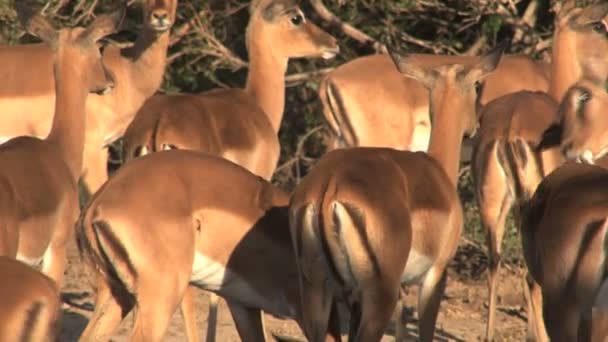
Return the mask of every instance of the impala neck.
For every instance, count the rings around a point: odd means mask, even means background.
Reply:
[[[569,87],[577,81],[582,75],[582,71],[576,60],[576,41],[573,32],[567,29],[558,29],[554,35],[552,51],[552,62],[550,83],[548,93],[552,97],[559,103]]]
[[[130,80],[129,85],[136,89],[129,89],[129,91],[136,91],[146,98],[154,94],[158,89],[162,82],[166,64],[167,49],[169,45],[170,30],[160,33],[150,28],[144,27],[132,47],[126,48],[121,51],[121,55],[129,61],[133,65],[128,69],[130,73]]]
[[[81,173],[85,138],[85,124],[86,120],[85,109],[86,98],[88,94],[87,83],[87,70],[70,64],[70,60],[60,64],[56,64],[54,68],[55,89],[56,93],[54,116],[50,132],[46,141],[57,146],[64,160],[67,164],[75,180],[79,178]]]
[[[463,137],[463,125],[462,120],[455,119],[455,115],[445,115],[442,113],[459,113],[463,111],[457,111],[458,106],[454,106],[454,103],[448,99],[456,98],[447,92],[441,99],[441,103],[436,106],[431,104],[430,110],[435,112],[430,114],[434,117],[431,127],[431,131],[428,150],[428,154],[437,160],[447,174],[453,185],[456,187],[459,173],[460,161],[460,153]]]
[[[285,98],[285,74],[287,70],[288,58],[282,58],[271,55],[267,46],[257,46],[254,41],[249,43],[249,71],[245,91],[256,99],[257,102],[267,115],[274,129],[278,134],[284,110]]]

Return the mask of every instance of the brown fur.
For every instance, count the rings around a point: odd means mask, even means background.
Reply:
[[[122,12],[109,16],[99,16],[89,28],[64,29],[57,31],[40,16],[35,16],[30,20],[22,19],[28,23],[28,31],[39,34],[53,50],[55,85],[57,94],[52,128],[47,138],[43,139],[22,136],[9,140],[0,146],[0,164],[12,166],[0,169],[1,198],[11,204],[4,203],[1,208],[2,236],[9,241],[0,241],[3,255],[17,258],[41,270],[61,286],[66,256],[66,246],[73,233],[73,225],[78,215],[78,203],[77,184],[82,162],[85,120],[84,107],[89,91],[105,91],[113,87],[113,81],[103,64],[97,44],[98,40],[114,31],[115,27],[122,18]]]
[[[303,18],[303,14],[293,1],[275,1],[252,3],[251,18],[247,30],[247,44],[250,60],[249,73],[245,89],[220,89],[195,95],[157,95],[143,106],[125,132],[123,146],[127,161],[144,153],[170,149],[188,149],[214,153],[232,161],[267,179],[271,177],[279,157],[280,149],[277,133],[280,127],[285,103],[284,76],[289,58],[314,57],[336,53],[338,49],[334,38]],[[292,19],[299,16],[303,20],[300,26],[293,25]]]
[[[324,78],[319,88],[319,95],[323,105],[323,114],[337,141],[335,146],[374,146],[413,150],[426,150],[430,132],[430,123],[428,113],[429,98],[426,88],[415,80],[402,78],[387,55],[371,55],[355,59],[335,69]],[[537,90],[546,91],[548,87],[548,77],[545,65],[526,56],[518,55],[508,55],[503,57],[496,71],[485,80],[480,102],[484,104],[502,95],[521,90]],[[414,54],[425,66],[431,68],[441,64],[458,63],[471,63],[475,57],[463,56],[445,56]],[[329,89],[331,84],[335,89]]]
[[[51,342],[56,341],[59,333],[59,325],[61,310],[59,295],[59,291],[53,280],[22,263],[6,256],[0,256],[0,291],[2,298],[0,305],[0,340],[5,341],[44,341]]]
[[[540,285],[542,293],[542,302],[538,296],[532,305],[539,315],[542,303],[542,314],[549,337],[553,341],[591,341],[592,325],[592,310],[601,285],[607,278],[606,249],[608,206],[608,170],[598,166],[567,163],[550,174],[542,181],[533,197],[522,209],[521,233],[526,263],[533,280],[531,286],[533,291]]]
[[[473,134],[477,128],[475,82],[484,78],[497,66],[501,52],[490,55],[469,66],[455,65],[428,70],[414,56],[396,60],[398,67],[406,76],[415,78],[430,89],[430,94],[433,122],[429,154],[381,148],[354,148],[334,150],[323,156],[295,190],[290,203],[290,227],[300,273],[306,337],[312,341],[321,341],[327,323],[333,297],[345,299],[351,307],[351,319],[349,341],[376,341],[380,339],[398,301],[400,285],[420,285],[419,298],[419,333],[422,341],[432,341],[437,315],[446,280],[446,268],[456,250],[463,223],[462,210],[456,189],[461,141],[464,134]]]
[[[177,0],[146,0],[144,7],[144,27],[133,47],[121,49],[110,45],[104,52],[104,63],[115,77],[116,85],[114,91],[106,96],[92,95],[88,97],[86,107],[87,122],[83,173],[85,182],[90,192],[94,192],[107,178],[107,145],[117,138],[121,136],[128,123],[147,97],[151,96],[159,87],[164,73],[167,47],[169,43],[169,29],[175,18]],[[3,81],[0,90],[0,106],[4,109],[0,121],[0,138],[9,138],[20,135],[46,136],[50,130],[53,116],[53,105],[55,96],[52,67],[52,51],[44,44],[29,44],[31,45],[0,46],[0,65],[11,66],[0,69],[0,77]],[[165,31],[156,31],[162,26]],[[158,18],[164,18],[162,24]]]
[[[600,60],[598,51],[603,51],[604,57],[608,51],[608,42],[605,34],[595,32],[591,29],[592,23],[605,18],[608,10],[603,4],[585,9],[570,9],[566,5],[557,17],[553,41],[553,57],[548,95],[540,93],[521,92],[505,95],[487,104],[483,110],[480,134],[474,146],[473,166],[477,199],[479,205],[482,224],[487,234],[487,241],[490,253],[490,265],[488,282],[490,302],[486,335],[486,340],[492,340],[495,305],[495,292],[501,260],[501,247],[507,214],[514,203],[527,201],[533,193],[542,178],[563,162],[563,158],[557,149],[550,149],[539,153],[535,151],[538,145],[545,145],[543,131],[560,121],[557,102],[561,100],[567,88],[583,77],[599,78],[608,65],[605,60]],[[541,316],[529,320],[528,334],[543,331]],[[540,326],[532,327],[533,321],[538,322]],[[586,53],[587,49],[592,49],[594,53]],[[543,336],[536,337],[544,340]]]
[[[81,339],[86,340],[107,340],[122,318],[137,304],[137,310],[131,339],[137,341],[160,341],[178,304],[190,301],[182,299],[189,285],[215,292],[226,300],[233,315],[241,339],[247,341],[263,341],[261,310],[271,314],[292,318],[301,324],[301,314],[297,270],[289,233],[287,211],[288,195],[266,181],[235,164],[220,158],[196,152],[179,150],[156,153],[135,160],[125,165],[100,189],[82,215],[82,221],[78,231],[79,244],[94,273],[101,278],[94,314]],[[195,252],[224,267],[245,281],[257,295],[253,296],[244,291],[232,290],[194,282],[193,267]],[[236,282],[224,278],[224,286],[235,286]],[[278,303],[289,306],[291,310],[276,309]],[[335,326],[332,331],[336,337],[339,332]]]

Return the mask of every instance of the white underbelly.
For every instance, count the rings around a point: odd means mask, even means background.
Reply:
[[[192,274],[190,283],[202,289],[214,292],[226,299],[245,306],[253,308],[259,308],[273,315],[286,318],[291,317],[295,317],[295,309],[287,301],[283,291],[276,291],[269,299],[260,293],[243,278],[223,265],[197,252],[194,259]]]
[[[418,284],[424,277],[431,267],[433,263],[432,259],[422,254],[417,253],[414,249],[411,249],[404,271],[401,278],[402,283],[410,285],[413,284]]]

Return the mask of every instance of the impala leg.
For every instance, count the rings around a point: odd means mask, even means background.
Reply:
[[[189,286],[186,290],[182,299],[180,307],[182,315],[184,320],[187,337],[190,342],[200,341],[200,339],[197,328],[196,323],[196,313],[194,300],[196,292],[194,287]]]
[[[328,331],[325,340],[327,342],[337,342],[341,341],[340,317],[339,314],[338,303],[334,301],[331,308],[330,313]]]
[[[404,304],[403,302],[404,298],[401,294],[397,302],[394,311],[393,315],[393,319],[395,323],[395,332],[394,336],[395,338],[395,342],[401,342],[405,341],[406,332],[405,325],[405,321],[403,315],[403,310]]]
[[[362,294],[362,306],[354,305],[351,311],[351,328],[349,336],[349,341],[359,341],[363,342],[370,341],[380,341],[387,327],[394,312],[394,308],[399,300],[399,285],[392,289],[385,287],[383,288],[370,288]]]
[[[137,308],[133,332],[130,341],[145,342],[149,342],[162,341],[164,335],[169,325],[170,320],[180,304],[184,294],[189,286],[187,282],[181,283],[173,279],[165,279],[161,280],[156,276],[151,279],[140,279],[140,285],[137,291]]]
[[[108,178],[107,168],[108,158],[108,149],[102,147],[104,142],[100,141],[97,145],[93,142],[87,141],[85,147],[83,158],[84,173],[82,179],[82,183],[84,186],[86,203],[90,199],[91,195],[95,193]]]
[[[63,280],[65,265],[67,261],[67,255],[66,246],[62,245],[63,246],[55,245],[51,244],[45,255],[43,259],[43,266],[41,271],[55,281],[58,288],[61,288]]]
[[[579,341],[579,328],[581,321],[581,317],[582,309],[576,298],[573,298],[568,295],[565,295],[557,301],[553,302],[545,300],[543,303],[543,315],[547,328],[548,326],[549,339],[554,342],[567,341]]]
[[[418,300],[419,322],[419,333],[421,341],[433,341],[434,331],[440,304],[445,288],[447,274],[444,267],[437,267],[431,270],[430,269],[421,286]]]
[[[546,331],[543,316],[542,308],[543,308],[541,288],[528,272],[525,277],[526,286],[523,287],[526,291],[526,296],[528,303],[528,326],[527,339],[529,340],[544,341],[549,341]]]
[[[132,300],[125,295],[121,296],[116,290],[113,294],[102,275],[97,275],[97,293],[94,312],[79,340],[80,341],[107,341],[112,337],[113,333],[123,319],[131,310],[134,304]]]
[[[242,341],[254,342],[256,341],[265,342],[265,335],[261,310],[257,309],[246,308],[240,305],[227,301],[228,306],[236,326],[237,330]]]
[[[209,307],[208,322],[206,342],[215,342],[216,334],[217,321],[217,317],[219,297],[214,293],[209,292]]]
[[[300,274],[302,312],[303,330],[308,340],[312,342],[320,342],[325,340],[333,299],[333,293],[327,288],[328,284],[326,279],[319,282],[311,282],[302,279],[302,274]]]

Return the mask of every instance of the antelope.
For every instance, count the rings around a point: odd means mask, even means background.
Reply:
[[[559,121],[558,104],[567,89],[583,76],[595,79],[604,79],[608,73],[605,57],[608,53],[607,28],[605,18],[608,14],[608,4],[602,3],[584,9],[566,5],[557,15],[553,40],[553,59],[548,93],[523,91],[505,95],[489,102],[482,110],[480,130],[474,145],[472,164],[475,191],[483,228],[486,232],[489,255],[489,267],[488,278],[489,298],[486,340],[492,340],[496,300],[496,289],[501,260],[501,248],[507,214],[515,202],[528,201],[543,178],[564,161],[557,149],[548,149],[540,153],[535,152],[535,146],[540,143],[544,130]],[[528,333],[545,330],[541,326],[535,329],[536,322],[529,320]]]
[[[0,254],[15,258],[39,269],[61,286],[66,256],[66,247],[73,234],[73,228],[78,216],[79,209],[77,185],[81,172],[85,134],[85,104],[89,91],[103,94],[111,91],[114,85],[113,76],[104,66],[97,43],[100,39],[114,32],[123,15],[123,11],[118,11],[110,15],[101,15],[87,28],[64,29],[57,31],[41,15],[33,15],[27,1],[19,1],[16,5],[21,18],[27,25],[28,31],[48,44],[53,54],[53,69],[55,77],[55,114],[49,135],[44,139],[27,136],[21,136],[11,139],[0,145],[0,164],[6,166],[0,169],[0,196],[5,202],[0,208],[2,237]]]
[[[429,99],[427,91],[422,84],[412,79],[403,78],[395,69],[390,57],[384,54],[360,57],[338,67],[325,76],[319,87],[319,94],[323,107],[323,116],[330,130],[329,148],[362,146],[375,147],[386,147],[416,151],[427,151],[431,124],[429,120]],[[502,95],[521,90],[546,91],[548,87],[548,69],[545,63],[523,55],[506,55],[502,59],[496,71],[486,79],[480,101],[481,106]],[[419,54],[413,54],[427,67],[435,67],[442,64],[455,63],[470,63],[476,60],[471,56],[450,56]]]
[[[544,319],[548,336],[555,341],[588,340],[599,341],[606,337],[600,330],[607,325],[606,278],[605,240],[607,233],[608,208],[605,204],[608,181],[608,160],[606,156],[608,137],[605,133],[608,123],[604,117],[608,99],[603,85],[591,80],[582,80],[570,88],[565,95],[560,107],[561,123],[548,128],[537,148],[543,150],[558,144],[563,155],[569,162],[550,173],[540,184],[530,200],[522,205],[521,234],[525,260],[528,267],[530,292],[535,294],[532,298],[532,307],[535,320]]]
[[[133,46],[122,49],[116,46],[108,46],[103,53],[104,63],[113,74],[116,80],[114,91],[106,96],[98,96],[94,94],[88,97],[86,107],[87,122],[82,175],[89,192],[93,193],[107,178],[107,147],[112,141],[121,136],[128,123],[145,100],[158,89],[163,77],[166,61],[166,53],[169,43],[169,31],[175,19],[177,0],[143,0],[144,24]],[[50,130],[53,118],[53,104],[55,100],[55,91],[53,85],[53,53],[45,44],[27,44],[29,45],[3,46],[0,50],[0,65],[4,66],[0,71],[0,79],[5,80],[0,87],[0,106],[3,110],[0,120],[0,136],[2,141],[14,136],[25,135],[40,137],[46,136]]]
[[[288,225],[288,195],[262,178],[223,158],[190,150],[173,150],[150,154],[127,163],[94,195],[88,207],[82,212],[77,234],[79,249],[92,270],[100,279],[94,314],[81,337],[83,341],[108,340],[119,323],[133,307],[137,306],[131,341],[160,341],[176,308],[181,303],[187,326],[188,340],[193,341],[190,328],[195,326],[194,317],[183,305],[193,305],[187,294],[188,285],[216,293],[227,301],[241,339],[245,341],[264,341],[264,332],[260,310],[285,318],[292,318],[301,323],[301,311],[295,255],[291,243]],[[334,340],[340,340],[339,327],[331,325],[330,330]]]
[[[3,279],[0,283],[0,291],[2,298],[0,305],[0,340],[5,341],[56,341],[59,330],[60,310],[59,291],[53,280],[21,262],[6,256],[0,256],[0,275]]]
[[[419,312],[419,336],[422,341],[432,341],[439,307],[446,281],[446,269],[456,250],[463,225],[462,207],[456,189],[462,135],[474,133],[477,127],[475,84],[488,76],[497,67],[502,51],[502,47],[468,65],[455,64],[428,69],[423,61],[414,56],[402,57],[392,55],[399,70],[404,75],[415,79],[428,88],[433,122],[428,153],[406,151],[384,148],[360,147],[334,150],[324,155],[296,188],[290,202],[290,226],[300,277],[305,334],[310,341],[320,341],[326,328],[333,298],[343,298],[351,307],[350,341],[379,341],[399,298],[400,285],[420,285],[418,308]]]
[[[216,89],[198,94],[159,95],[149,100],[138,113],[127,129],[123,138],[124,154],[126,160],[154,151],[169,149],[188,149],[213,153],[232,161],[267,179],[271,177],[276,167],[280,152],[278,134],[285,104],[285,75],[289,58],[314,57],[332,58],[338,51],[335,39],[306,19],[294,0],[259,0],[251,2],[250,11],[251,18],[247,28],[246,39],[250,60],[249,72],[245,89]]]

